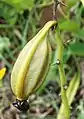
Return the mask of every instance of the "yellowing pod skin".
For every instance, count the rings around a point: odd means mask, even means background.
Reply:
[[[49,30],[52,26],[56,24],[56,22],[54,21],[49,21],[37,34],[34,38],[27,43],[20,53],[16,61],[12,71],[11,78],[11,86],[13,93],[14,93],[18,100],[24,100],[28,98],[30,94],[31,94],[37,90],[43,82],[48,71],[51,59],[51,49],[50,44],[47,37],[47,34]]]

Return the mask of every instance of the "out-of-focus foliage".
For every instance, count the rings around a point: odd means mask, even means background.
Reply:
[[[83,44],[79,42],[76,42],[70,45],[70,49],[69,49],[72,54],[75,55],[80,56],[84,56],[84,44]]]
[[[3,18],[4,23],[7,24],[11,24],[9,25],[15,24],[17,18],[17,14],[16,9],[15,9],[11,6],[7,4],[3,3],[5,2],[0,2],[0,18]]]
[[[10,77],[10,73],[14,63],[19,53],[24,46],[38,31],[41,27],[42,27],[40,23],[41,23],[43,19],[45,21],[46,17],[48,16],[50,11],[49,11],[47,15],[42,17],[42,20],[41,18],[43,10],[49,6],[54,1],[48,0],[0,0],[0,23],[2,22],[2,24],[0,24],[0,62],[1,67],[6,66],[7,66],[8,70],[6,80],[4,81],[9,81]],[[80,1],[78,0],[66,0],[65,2],[66,6],[65,9],[66,18],[62,18],[64,17],[62,15],[59,19],[58,17],[59,26],[63,40],[65,50],[64,48],[64,52],[63,56],[64,64],[64,68],[66,72],[67,79],[69,79],[74,75],[75,69],[74,58],[73,60],[72,55],[77,55],[78,57],[78,59],[80,59],[84,57],[84,8]],[[56,62],[55,56],[56,54],[56,50],[54,51],[53,49],[53,55],[52,64],[49,73],[43,86],[39,89],[38,93],[40,94],[44,89],[46,93],[45,85],[50,81],[55,81],[58,83],[57,88],[59,84],[59,78]],[[60,108],[55,106],[56,104],[55,100],[51,94],[50,98],[53,98],[52,103],[53,106],[57,113],[57,108]],[[83,112],[82,114],[80,110],[80,113],[78,117],[78,119],[83,119],[84,117]],[[10,87],[9,86],[8,83],[6,86]],[[59,16],[57,13],[57,17]],[[54,40],[53,36],[52,39],[53,40]],[[49,101],[47,97],[46,99]],[[50,9],[49,7],[48,11]],[[74,63],[74,67],[73,65]]]
[[[77,108],[78,111],[80,112],[77,119],[84,119],[84,100],[81,100],[79,106]]]
[[[16,10],[19,11],[27,9],[31,9],[34,5],[34,0],[0,0],[2,1],[14,7],[15,7]]]
[[[80,28],[79,24],[75,21],[73,20],[65,20],[65,21],[59,24],[60,29],[63,30],[69,31],[72,32],[77,32]]]
[[[67,5],[67,10],[68,10],[76,4],[79,0],[64,0]]]
[[[10,41],[9,38],[5,37],[1,37],[0,35],[0,53],[3,53],[5,49],[6,51],[10,45]]]

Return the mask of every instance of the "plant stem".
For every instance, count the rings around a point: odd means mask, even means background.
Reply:
[[[77,71],[74,75],[70,81],[66,94],[67,96],[69,106],[71,106],[71,102],[72,103],[75,96],[79,87],[80,83],[80,68],[76,57],[74,55],[73,58],[76,64],[76,66],[77,70],[76,68]],[[60,107],[60,109],[59,113],[57,117],[57,119],[62,119],[62,115],[64,112],[64,107],[63,102]]]
[[[66,89],[65,91],[64,87],[66,84],[66,79],[65,72],[63,66],[63,52],[64,48],[63,45],[59,31],[59,29],[55,29],[57,30],[56,33],[56,37],[57,47],[57,51],[56,60],[59,60],[58,68],[60,77],[61,89],[61,94],[62,102],[65,108],[63,116],[61,117],[64,117],[60,119],[70,119],[70,110],[67,97],[66,94]]]

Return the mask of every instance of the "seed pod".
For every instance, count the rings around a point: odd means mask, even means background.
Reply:
[[[19,101],[20,100],[24,100],[28,98],[30,94],[31,94],[37,90],[43,82],[48,71],[51,59],[51,49],[49,41],[47,37],[47,34],[49,30],[52,26],[56,24],[56,22],[54,21],[49,21],[37,34],[32,40],[30,40],[22,50],[19,55],[16,61],[12,71],[11,78],[11,87],[13,92]]]

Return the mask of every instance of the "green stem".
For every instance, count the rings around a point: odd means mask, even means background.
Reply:
[[[65,109],[63,116],[64,117],[60,119],[70,119],[70,110],[67,97],[66,94],[66,90],[64,89],[64,85],[66,85],[66,79],[65,72],[63,66],[63,52],[64,48],[63,45],[59,31],[59,29],[57,29],[56,34],[57,50],[57,53],[56,60],[59,60],[60,64],[59,62],[58,67],[60,77],[61,87],[61,95],[62,101],[64,105]]]
[[[73,101],[79,87],[80,81],[80,68],[76,57],[74,55],[73,58],[76,64],[77,71],[74,75],[70,81],[66,94],[67,96],[69,106],[71,106],[71,104]],[[59,113],[57,117],[57,119],[62,119],[63,118],[62,114],[64,113],[64,107],[63,102],[60,107],[60,109]]]

